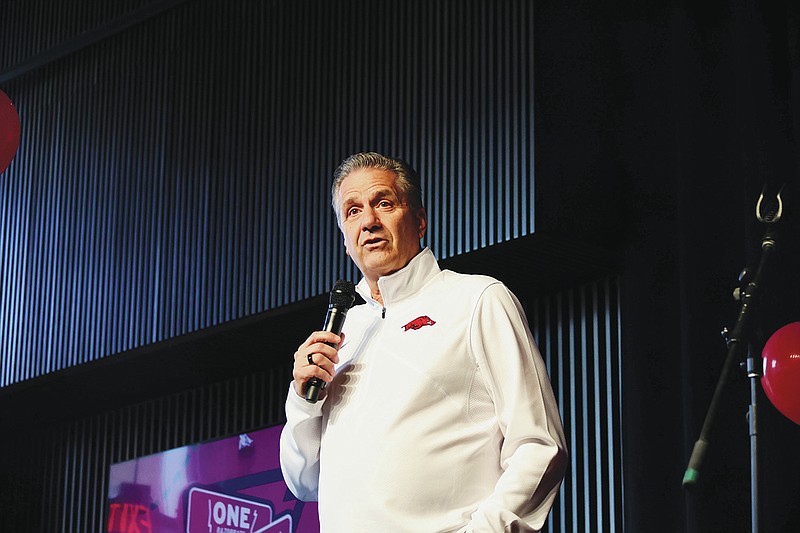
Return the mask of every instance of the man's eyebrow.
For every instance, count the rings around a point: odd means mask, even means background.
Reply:
[[[384,189],[380,189],[375,192],[372,198],[373,201],[382,199],[389,198],[393,199],[400,203],[401,197],[397,190],[389,188]]]
[[[394,198],[400,200],[397,192],[390,188],[385,188],[374,191],[370,198],[370,201],[380,200],[389,197]],[[354,194],[343,198],[341,205],[346,206],[352,204],[361,202],[361,195]]]
[[[341,204],[342,206],[350,204],[355,203],[358,196],[356,195],[351,195],[342,199]]]

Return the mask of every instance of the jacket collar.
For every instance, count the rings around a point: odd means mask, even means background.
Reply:
[[[434,277],[441,272],[436,258],[429,247],[425,247],[404,267],[396,272],[378,279],[378,285],[383,301],[383,307],[387,307],[412,295],[418,291]],[[366,279],[362,278],[357,287],[358,292],[369,302],[373,302],[378,305],[372,298],[370,289]]]

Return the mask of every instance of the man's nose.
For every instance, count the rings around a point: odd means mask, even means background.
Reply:
[[[362,231],[368,231],[380,226],[380,220],[377,212],[372,206],[367,206],[362,213],[361,220],[361,227]]]

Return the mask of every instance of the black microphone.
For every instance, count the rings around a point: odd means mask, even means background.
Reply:
[[[334,285],[330,293],[329,304],[325,320],[323,327],[323,331],[331,332],[340,335],[348,311],[353,305],[356,298],[355,286],[352,282],[345,280],[338,280]],[[306,401],[315,404],[318,400],[320,392],[324,389],[327,383],[318,378],[313,378],[308,381],[305,397]],[[331,346],[336,346],[330,343],[325,343]]]

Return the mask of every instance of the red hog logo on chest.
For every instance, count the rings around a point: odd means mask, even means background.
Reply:
[[[426,315],[423,315],[411,321],[402,327],[404,331],[414,330],[418,330],[424,326],[431,326],[436,324],[436,322]]]

